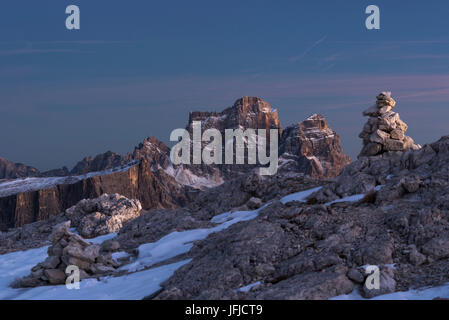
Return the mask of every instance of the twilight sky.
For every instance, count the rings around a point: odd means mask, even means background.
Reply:
[[[261,97],[279,110],[283,126],[301,121],[313,113],[322,113],[341,137],[344,151],[354,159],[362,147],[358,135],[365,121],[360,112],[374,103],[378,92],[388,90],[397,101],[396,110],[409,126],[407,133],[418,143],[432,142],[449,133],[449,4],[448,0],[408,1],[376,0],[258,1],[158,1],[136,0],[125,1],[97,0],[6,0],[0,13],[0,157],[34,166],[41,170],[73,165],[81,158],[110,150],[120,153],[129,151],[146,137],[152,135],[167,143],[171,130],[186,126],[189,110],[220,111],[244,95]],[[71,4],[79,5],[81,12],[81,31],[70,31],[65,28],[65,7]],[[365,8],[371,4],[379,5],[381,14],[381,29],[368,31],[365,27]]]

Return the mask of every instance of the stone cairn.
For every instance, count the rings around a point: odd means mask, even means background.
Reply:
[[[397,151],[416,150],[422,147],[414,143],[413,139],[405,134],[408,127],[406,123],[401,120],[398,113],[392,111],[396,103],[392,97],[390,92],[382,92],[377,97],[376,104],[363,112],[363,116],[369,116],[368,120],[359,136],[363,141],[363,148],[358,157],[375,156],[391,151]]]
[[[67,277],[66,270],[67,266],[74,265],[79,268],[81,279],[113,274],[118,266],[117,262],[112,257],[111,251],[117,251],[120,246],[117,241],[111,240],[105,241],[101,246],[87,242],[80,236],[74,233],[70,232],[70,221],[66,221],[55,226],[50,237],[52,244],[48,249],[48,256],[43,262],[39,263],[31,269],[31,274],[18,280],[11,285],[14,287],[33,287],[45,285],[52,285],[65,284]]]

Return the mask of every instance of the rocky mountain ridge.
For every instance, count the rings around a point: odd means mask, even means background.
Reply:
[[[57,214],[84,198],[98,197],[102,193],[118,193],[140,200],[144,209],[179,206],[185,204],[194,187],[201,189],[215,187],[240,175],[245,175],[259,165],[173,165],[170,160],[170,149],[162,142],[153,137],[149,137],[135,148],[133,153],[122,156],[110,151],[93,157],[88,157],[79,162],[70,172],[70,176],[59,178],[37,179],[42,175],[36,172],[36,178],[0,183],[0,225],[2,229],[19,226]],[[307,174],[316,178],[330,178],[338,174],[351,160],[343,153],[338,135],[330,128],[325,118],[320,115],[315,115],[283,132],[281,126],[277,111],[272,109],[268,103],[257,97],[244,97],[239,99],[230,107],[219,113],[203,112],[190,112],[187,130],[192,133],[192,121],[201,121],[203,130],[214,128],[223,133],[225,129],[279,129],[279,170],[286,172],[298,172]]]
[[[25,177],[39,176],[41,172],[35,168],[25,165],[21,163],[13,163],[3,158],[0,158],[0,179],[15,179]]]

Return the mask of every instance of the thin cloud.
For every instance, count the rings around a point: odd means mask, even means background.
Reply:
[[[328,62],[332,62],[336,60],[337,60],[337,58],[341,55],[336,53],[334,54],[333,54],[324,58],[323,57],[323,62],[327,63]]]
[[[26,48],[24,49],[0,50],[0,56],[24,55],[35,54],[39,54],[58,53],[78,53],[82,52],[78,50],[66,49],[38,49]]]
[[[390,44],[411,45],[419,45],[426,44],[424,45],[435,44],[444,44],[449,43],[449,40],[446,40],[442,39],[440,40],[398,40],[376,41],[362,41],[346,40],[342,40],[344,41],[338,40],[330,41],[330,43],[343,44],[355,44],[355,45],[359,44],[363,45],[370,44],[376,44],[374,45],[383,44]]]
[[[43,44],[65,44],[69,45],[73,44],[82,45],[108,45],[119,44],[134,43],[134,41],[113,40],[57,40],[53,41],[43,41],[33,42],[33,44],[38,44],[36,45]]]
[[[405,59],[410,60],[431,59],[442,59],[444,60],[449,59],[449,55],[447,54],[417,54],[415,55],[407,55],[394,57],[390,57],[389,59],[396,60],[401,60]]]
[[[91,45],[112,44],[133,43],[133,41],[121,40],[52,40],[50,41],[0,41],[1,46],[2,45],[16,45],[20,44],[33,45],[56,44],[78,44]]]
[[[4,47],[16,47],[21,45],[21,48],[16,48],[0,49],[0,56],[26,55],[37,54],[62,53],[87,53],[91,51],[84,51],[77,49],[73,49],[72,45],[90,46],[91,45],[106,45],[132,43],[128,41],[114,40],[115,41],[107,40],[56,40],[54,41],[36,41],[14,42],[10,42],[6,41],[0,42],[0,45]],[[59,46],[56,48],[52,46]]]
[[[58,110],[86,107],[98,109],[127,108],[128,106],[149,105],[153,106],[170,104],[177,105],[196,105],[200,102],[217,100],[230,101],[244,95],[262,96],[268,99],[298,99],[298,101],[315,101],[320,110],[346,109],[355,106],[366,107],[370,105],[374,96],[381,91],[392,91],[394,96],[399,102],[430,103],[449,102],[449,75],[374,75],[367,77],[363,75],[337,74],[330,76],[316,76],[310,75],[303,77],[292,75],[279,74],[262,76],[255,78],[248,76],[155,78],[138,77],[120,78],[103,78],[75,84],[56,83],[51,85],[44,83],[40,85],[30,84],[13,90],[9,88],[0,90],[2,100],[0,111],[9,111],[12,104],[16,109],[37,110],[56,105]],[[73,97],[70,101],[66,100],[67,95]],[[166,92],[173,92],[169,96]],[[175,93],[172,88],[177,88]]]
[[[315,48],[323,42],[324,42],[327,37],[327,35],[316,41],[301,54],[297,56],[293,57],[292,56],[289,60],[292,62],[296,62],[303,59],[303,58]]]

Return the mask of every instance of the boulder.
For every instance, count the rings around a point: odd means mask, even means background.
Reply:
[[[438,237],[432,239],[423,245],[421,250],[425,255],[429,256],[433,259],[435,260],[444,259],[449,257],[449,239],[446,237]]]
[[[247,207],[252,210],[253,209],[257,209],[262,206],[263,203],[261,199],[260,198],[252,197],[251,197],[246,204]]]
[[[422,264],[426,262],[426,256],[419,252],[414,244],[410,246],[409,259],[410,263],[411,263],[416,266],[422,265]]]
[[[49,284],[56,285],[65,283],[66,279],[66,275],[62,270],[56,269],[45,269],[44,272],[44,274],[48,279]]]
[[[131,200],[118,194],[104,194],[98,198],[82,200],[74,206],[66,210],[65,215],[68,219],[72,221],[72,225],[77,228],[81,236],[87,238],[91,238],[110,233],[117,232],[122,228],[123,224],[133,219],[137,218],[140,214],[142,207],[138,200]]]
[[[354,268],[353,268],[348,271],[347,276],[349,279],[359,284],[361,284],[364,282],[365,278],[363,274],[358,270]]]

